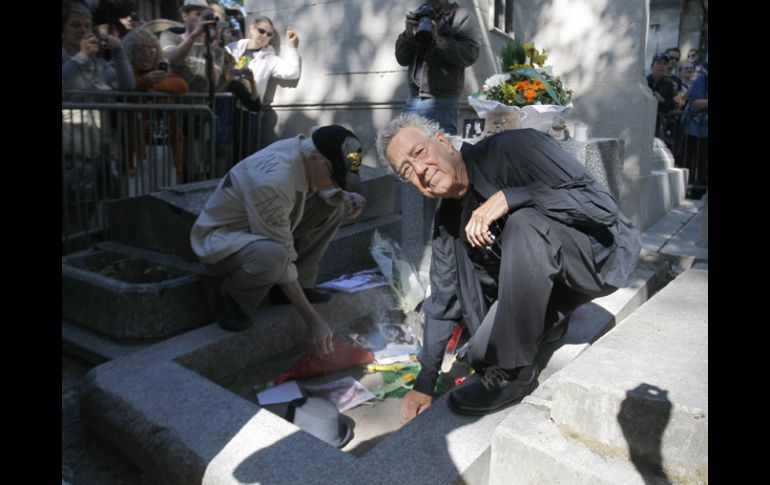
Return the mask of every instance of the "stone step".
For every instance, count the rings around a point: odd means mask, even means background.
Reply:
[[[107,215],[110,226],[109,239],[116,242],[182,257],[191,260],[197,259],[190,246],[189,236],[193,224],[218,184],[218,179],[173,187],[157,192],[136,197],[111,201],[107,205]],[[361,215],[353,221],[346,221],[345,225],[358,223],[393,214],[394,204],[393,175],[383,169],[361,166],[361,194],[367,199],[367,203]]]
[[[685,183],[687,174],[685,170],[677,168],[653,170],[648,174],[640,177],[641,198],[644,202],[640,207],[640,215],[644,223],[639,227],[646,232],[647,228],[665,216],[670,211],[684,202],[686,196]]]
[[[293,346],[306,330],[294,309],[284,306],[264,309],[262,322],[243,332],[229,333],[211,325],[182,334],[117,360],[95,367],[88,375],[81,402],[83,420],[159,483],[179,484],[200,483],[357,483],[486,484],[489,471],[490,449],[494,429],[511,411],[510,407],[480,418],[456,415],[448,409],[445,395],[417,418],[386,437],[360,458],[334,449],[223,387],[223,382],[254,367],[266,366]],[[565,339],[576,338],[590,314],[602,319],[592,327],[601,332],[639,304],[637,297],[653,293],[657,271],[638,270],[639,282],[618,295],[620,301],[603,300],[592,303],[603,311],[587,312],[575,319]],[[383,287],[352,294],[336,294],[330,302],[317,305],[318,312],[334,327],[393,305],[392,294]],[[584,339],[590,342],[597,337],[584,330]],[[303,460],[296,460],[297,449],[302,449]]]
[[[157,342],[159,337],[165,337],[210,323],[215,319],[211,309],[217,307],[219,277],[212,276],[204,264],[181,257],[115,242],[107,241],[96,245],[94,249],[62,257],[62,333],[63,345],[69,352],[95,364],[127,355]],[[369,251],[372,234],[377,230],[397,241],[401,231],[401,216],[390,215],[341,227],[320,262],[318,282],[328,281],[343,275],[377,267]],[[101,251],[124,254],[174,269],[179,273],[179,277],[170,282],[135,285],[125,283],[70,265],[71,260],[85,257]]]
[[[652,483],[664,476],[672,483],[700,483],[708,478],[708,270],[690,269],[682,274],[574,361],[557,373],[511,413],[495,431],[489,483],[645,483]]]

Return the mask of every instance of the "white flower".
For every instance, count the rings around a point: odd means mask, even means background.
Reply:
[[[487,91],[505,82],[510,79],[511,75],[507,73],[502,73],[500,74],[496,74],[487,78],[483,86],[483,90]]]

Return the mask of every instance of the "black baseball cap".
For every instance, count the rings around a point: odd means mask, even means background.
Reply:
[[[344,191],[347,187],[349,181],[354,185],[360,180],[358,175],[362,160],[362,149],[358,137],[351,131],[339,125],[330,125],[319,128],[312,133],[312,140],[318,151],[332,163],[332,175],[335,181]]]

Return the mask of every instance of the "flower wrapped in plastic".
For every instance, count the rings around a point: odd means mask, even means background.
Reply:
[[[555,117],[571,107],[571,100],[573,92],[564,85],[559,76],[555,76],[551,67],[544,65],[548,57],[545,51],[541,52],[535,49],[533,42],[522,44],[518,41],[509,43],[501,50],[501,64],[506,72],[489,76],[480,91],[468,97],[468,101],[480,117],[486,119],[485,135],[513,128],[534,128],[546,132],[551,126]]]

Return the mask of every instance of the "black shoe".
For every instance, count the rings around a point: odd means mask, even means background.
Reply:
[[[303,288],[303,292],[310,303],[322,303],[330,300],[332,296],[331,294],[311,288]],[[274,306],[276,306],[290,303],[289,299],[286,296],[283,291],[279,286],[276,285],[271,288],[269,295],[269,303]]]
[[[218,324],[222,329],[230,331],[241,331],[249,328],[252,324],[251,320],[240,308],[233,298],[226,294],[223,298],[224,309],[221,316],[218,320]]]
[[[539,371],[536,365],[530,365],[511,371],[494,366],[486,368],[482,375],[476,374],[470,383],[452,391],[448,399],[449,408],[460,414],[473,415],[484,415],[502,408],[526,396],[537,388]]]

